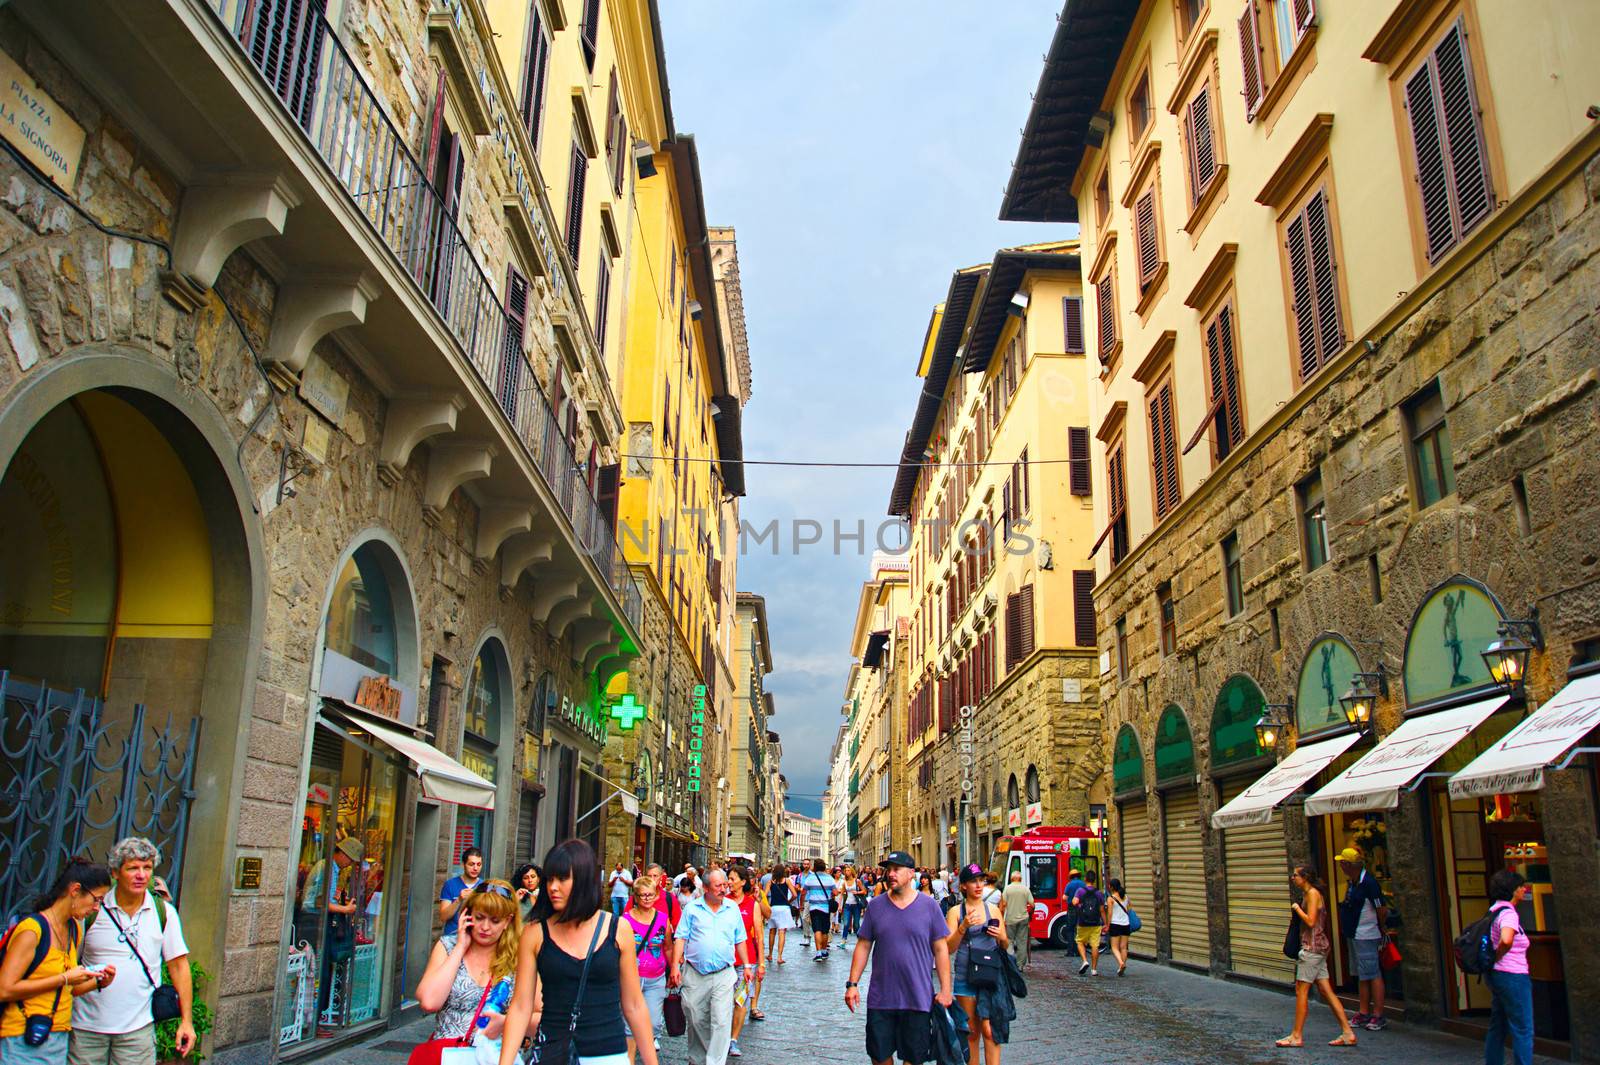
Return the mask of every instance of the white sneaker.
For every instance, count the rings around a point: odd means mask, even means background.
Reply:
[[[1098,976],[1098,969],[1091,969],[1090,975],[1096,977]]]
[[[728,1054],[729,1057],[742,1057],[742,1053],[737,1040],[731,1040],[729,1045]]]

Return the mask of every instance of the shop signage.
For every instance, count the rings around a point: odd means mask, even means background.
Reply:
[[[381,675],[363,677],[358,685],[354,703],[382,716],[395,720],[399,720],[402,704],[402,692],[391,681],[389,677]]]
[[[558,711],[559,720],[578,731],[595,743],[602,744],[606,741],[607,726],[606,720],[586,706],[563,695]]]
[[[620,700],[611,705],[609,712],[611,718],[617,720],[621,729],[625,731],[631,731],[636,723],[646,716],[646,708],[642,705],[638,704],[631,693],[624,693]]]
[[[332,800],[331,790],[326,784],[314,783],[309,786],[307,794],[307,805],[329,806]]]
[[[1028,804],[1026,808],[1026,821],[1029,826],[1042,823],[1043,819],[1042,806],[1042,802],[1034,802]]]
[[[526,783],[539,783],[539,769],[540,747],[538,737],[530,733],[523,732],[523,778]]]
[[[707,701],[707,689],[705,685],[695,685],[689,745],[687,791],[692,792],[700,792],[702,783],[702,762],[705,728],[704,724]]]
[[[0,50],[0,134],[61,189],[71,191],[83,153],[86,132],[6,53]]]
[[[1014,829],[1021,827],[1022,823],[1022,811],[1017,808],[1012,808],[1007,811],[1007,828]]]

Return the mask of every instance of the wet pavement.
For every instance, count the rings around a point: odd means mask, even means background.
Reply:
[[[1272,1043],[1292,1026],[1293,998],[1282,993],[1133,960],[1124,979],[1107,975],[1115,967],[1109,962],[1099,978],[1077,976],[1076,960],[1059,951],[1039,949],[1034,952],[1029,996],[1018,1003],[1019,1015],[1003,1053],[1004,1065],[1057,1065],[1062,1062],[1109,1063],[1199,1063],[1206,1065],[1306,1065],[1347,1062],[1475,1065],[1483,1061],[1482,1043],[1394,1021],[1382,1032],[1361,1031],[1357,1048],[1331,1048],[1324,1044],[1338,1032],[1327,1007],[1314,1002],[1306,1028],[1305,1049],[1278,1049]],[[867,1060],[864,1048],[864,1012],[852,1016],[841,1001],[853,944],[836,946],[827,962],[813,963],[810,948],[791,937],[785,965],[770,967],[761,1002],[767,1021],[747,1024],[741,1045],[745,1055],[733,1065],[863,1065]],[[410,1048],[429,1034],[430,1021],[384,1032],[359,1049],[338,1052],[339,1065],[403,1065]],[[663,1039],[662,1065],[683,1065],[687,1060],[682,1039]],[[1554,1059],[1535,1058],[1542,1065],[1554,1065]]]

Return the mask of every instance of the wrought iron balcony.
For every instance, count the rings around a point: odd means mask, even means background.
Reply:
[[[521,335],[456,224],[454,207],[434,186],[316,4],[306,0],[203,0],[281,103],[341,187],[441,319],[571,523],[578,544],[601,571],[636,633],[642,626],[642,595],[618,548],[612,528],[593,495],[522,350]]]

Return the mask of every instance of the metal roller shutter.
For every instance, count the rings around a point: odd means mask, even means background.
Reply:
[[[1223,831],[1232,972],[1292,984],[1295,966],[1281,953],[1289,910],[1288,865],[1282,818],[1276,815],[1265,825],[1230,828]],[[1251,783],[1250,777],[1223,783],[1223,802],[1231,801]]]
[[[1133,952],[1154,957],[1157,949],[1148,813],[1146,801],[1141,801],[1121,806],[1122,883],[1131,907],[1141,917],[1142,929],[1130,937],[1130,948]]]
[[[1191,788],[1166,794],[1163,805],[1166,851],[1167,892],[1171,917],[1171,951],[1173,960],[1203,967],[1209,966],[1209,920],[1198,792]]]

